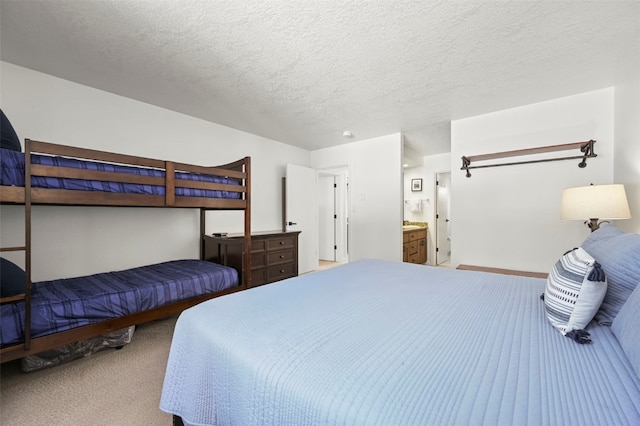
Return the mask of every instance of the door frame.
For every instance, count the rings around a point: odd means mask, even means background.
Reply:
[[[440,232],[442,232],[441,227],[438,220],[440,204],[439,193],[439,175],[446,174],[450,175],[449,182],[449,187],[451,184],[451,170],[444,170],[434,172],[434,197],[435,201],[434,216],[435,229],[434,236],[434,265],[438,266],[442,263],[447,262],[439,262],[439,257],[440,249],[439,244]],[[452,249],[451,245],[450,232],[445,231],[449,240],[449,252],[446,256],[446,258],[450,263]],[[449,189],[449,207],[448,216],[451,217],[451,213],[450,209],[451,203],[451,194]]]
[[[327,174],[331,174],[336,177],[337,185],[335,204],[335,208],[338,219],[336,225],[336,244],[338,247],[335,254],[336,262],[347,263],[350,261],[350,250],[351,232],[350,221],[352,216],[351,207],[351,193],[349,187],[350,166],[346,164],[341,165],[330,166],[317,169],[319,175],[322,173]]]
[[[329,213],[334,217],[328,218],[321,214],[318,215],[319,235],[319,247],[318,252],[319,260],[325,260],[335,262],[337,261],[337,235],[338,231],[337,192],[337,175],[333,173],[318,170],[318,205],[320,213]],[[325,185],[333,185],[328,191]],[[328,184],[322,181],[327,178]],[[332,256],[324,256],[330,252]],[[327,209],[321,209],[326,204]],[[324,228],[327,232],[323,233]],[[323,195],[329,195],[324,198]],[[326,228],[323,227],[326,223]]]

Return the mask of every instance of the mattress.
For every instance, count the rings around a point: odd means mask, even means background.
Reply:
[[[165,195],[165,186],[64,178],[32,176],[32,187],[41,188],[111,192],[133,194],[158,195]],[[131,174],[154,177],[165,177],[165,171],[151,168],[128,166],[99,162],[81,160],[63,157],[31,154],[32,164],[64,167]],[[179,187],[178,179],[234,185],[239,185],[238,181],[230,178],[193,173],[175,172],[176,184],[175,195],[180,196],[236,199],[240,199],[240,193],[236,192]],[[5,149],[0,149],[0,186],[17,186],[21,187],[25,186],[24,153]]]
[[[238,285],[238,277],[235,269],[209,262],[197,260],[176,260],[121,271],[104,273],[75,278],[38,282],[32,284],[31,307],[31,337],[37,337],[139,312],[166,305],[196,296],[215,292]],[[0,305],[0,340],[3,345],[21,342],[24,338],[24,301]]]
[[[482,425],[640,425],[640,382],[610,328],[592,323],[588,328],[594,343],[582,346],[560,334],[547,322],[541,297],[545,280],[375,260],[361,260],[326,271],[309,274],[207,301],[183,312],[177,321],[163,386],[160,408],[192,425]]]

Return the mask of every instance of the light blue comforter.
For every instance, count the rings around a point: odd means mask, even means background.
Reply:
[[[186,424],[201,425],[551,425],[640,425],[640,382],[609,328],[592,323],[588,328],[594,343],[582,346],[558,333],[546,320],[541,296],[545,280],[365,259],[323,272],[314,273],[207,301],[184,312],[177,322],[164,382],[160,409],[181,416]]]

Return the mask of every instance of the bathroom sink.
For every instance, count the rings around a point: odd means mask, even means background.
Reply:
[[[403,231],[408,230],[414,230],[423,228],[421,226],[413,225],[403,225]]]

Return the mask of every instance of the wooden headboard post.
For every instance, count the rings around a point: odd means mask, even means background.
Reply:
[[[25,138],[25,225],[25,313],[24,346],[25,350],[29,350],[31,343],[31,313],[32,309],[31,304],[31,218],[31,154],[32,145],[31,140]]]
[[[251,280],[251,175],[251,157],[245,157],[245,172],[246,176],[244,182],[246,189],[245,195],[246,207],[244,213],[244,227],[245,251],[244,262],[243,287],[247,288]]]

